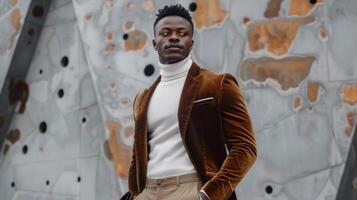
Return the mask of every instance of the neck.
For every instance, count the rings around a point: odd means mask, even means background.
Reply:
[[[168,81],[176,79],[187,75],[187,73],[192,64],[192,60],[190,55],[189,54],[186,58],[178,62],[171,64],[161,64],[163,63],[159,62],[160,69],[161,81]]]

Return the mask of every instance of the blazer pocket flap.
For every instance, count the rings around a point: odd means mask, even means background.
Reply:
[[[212,97],[208,97],[206,98],[198,99],[193,102],[194,104],[201,103],[207,103],[215,101],[214,100],[214,98]]]

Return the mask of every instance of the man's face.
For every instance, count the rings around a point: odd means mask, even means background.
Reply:
[[[154,28],[154,37],[153,44],[154,48],[158,51],[160,62],[164,64],[170,64],[178,62],[186,58],[189,54],[193,45],[193,39],[192,41],[193,34],[192,27],[190,23],[185,19],[181,17],[177,16],[167,16],[162,19],[158,22]]]

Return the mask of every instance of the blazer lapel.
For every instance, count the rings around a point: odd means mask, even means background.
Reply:
[[[193,103],[195,99],[200,85],[202,81],[202,77],[200,73],[201,71],[200,67],[195,63],[193,63],[187,75],[181,94],[178,111],[178,120],[180,132],[184,143],[185,143],[186,129],[187,129],[188,121],[190,117],[193,104]]]
[[[138,104],[138,113],[135,125],[135,148],[136,154],[141,156],[137,156],[137,166],[140,166],[137,176],[137,177],[140,181],[138,182],[141,189],[145,186],[146,180],[147,167],[148,159],[148,155],[147,132],[147,117],[148,107],[150,100],[151,97],[154,91],[161,79],[160,75],[155,81],[150,88],[146,89],[143,93],[142,96],[136,104]]]

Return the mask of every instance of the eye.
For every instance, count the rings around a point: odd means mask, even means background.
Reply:
[[[162,36],[168,36],[169,35],[168,31],[164,31],[159,34]]]
[[[187,35],[186,32],[181,32],[178,34],[182,37],[186,36]]]

